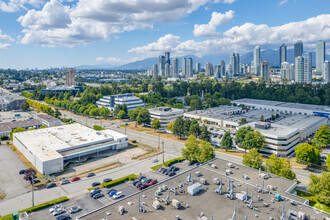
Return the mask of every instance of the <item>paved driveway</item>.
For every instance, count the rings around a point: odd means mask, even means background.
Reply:
[[[1,143],[0,148],[0,191],[6,193],[6,196],[5,200],[25,193],[28,191],[27,186],[29,185],[28,182],[23,180],[23,176],[18,173],[20,169],[25,169],[27,168],[17,155],[7,145]]]

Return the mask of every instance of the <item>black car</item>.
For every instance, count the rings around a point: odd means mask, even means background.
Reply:
[[[91,194],[88,194],[92,197],[96,194],[100,193],[101,191],[102,190],[99,189],[95,190],[89,193]]]
[[[172,171],[168,173],[168,176],[173,176],[177,174],[173,171]]]
[[[167,170],[163,173],[166,175],[167,175],[172,171],[168,170]]]
[[[70,215],[64,214],[66,215],[61,215],[56,218],[56,220],[70,220],[71,219]]]
[[[99,182],[93,182],[92,185],[92,187],[94,187],[102,184]]]
[[[88,172],[87,177],[89,177],[95,176],[95,173],[91,172],[93,173],[89,173]]]
[[[151,182],[152,182],[153,179],[148,179],[144,182],[148,184]]]
[[[104,194],[100,193],[98,193],[94,195],[93,198],[96,199],[103,197],[104,197]]]
[[[41,183],[40,182],[40,180],[36,178],[32,180],[33,184]]]
[[[161,172],[166,168],[161,167],[161,169],[160,167],[158,171]]]
[[[170,169],[172,171],[178,171],[179,169],[179,168],[175,166],[171,166]]]
[[[106,183],[108,182],[111,182],[113,180],[111,178],[107,178],[102,181]]]
[[[51,183],[47,185],[46,184],[46,188],[51,188],[56,187],[56,183]]]
[[[167,172],[169,170],[165,168],[164,169],[162,172],[163,173]]]
[[[190,166],[196,163],[196,161],[191,161],[187,164]]]
[[[20,176],[21,175],[25,173],[25,170],[23,169],[19,171]]]
[[[137,189],[138,188],[144,185],[142,184],[144,183],[138,182],[140,183],[136,184]]]
[[[141,182],[138,180],[134,180],[133,182],[133,186],[135,186],[139,183]]]

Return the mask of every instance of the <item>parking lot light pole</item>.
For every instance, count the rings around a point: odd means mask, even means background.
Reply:
[[[162,141],[162,145],[163,155],[163,165],[164,163],[164,141]]]

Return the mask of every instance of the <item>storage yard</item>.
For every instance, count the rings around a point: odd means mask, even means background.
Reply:
[[[317,219],[323,219],[330,216],[329,214],[314,209],[304,204],[306,200],[287,192],[294,191],[295,186],[295,182],[290,180],[281,178],[277,176],[239,165],[220,159],[216,159],[211,163],[197,167],[193,167],[189,170],[166,180],[133,195],[125,197],[117,202],[94,211],[78,218],[79,219],[146,219],[212,219],[260,219],[264,220],[277,219],[299,219]]]

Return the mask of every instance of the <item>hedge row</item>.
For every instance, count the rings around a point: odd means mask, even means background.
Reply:
[[[178,157],[180,158],[177,158],[164,162],[164,164],[162,164],[158,165],[150,168],[153,170],[157,170],[162,167],[164,166],[168,166],[167,167],[179,162],[183,162],[181,161],[186,160],[182,157]]]
[[[40,210],[46,208],[55,204],[61,203],[69,200],[69,198],[65,196],[54,200],[53,200],[40,204],[36,206],[25,209],[18,211],[19,213],[26,212],[28,213]],[[7,216],[0,217],[0,220],[12,220],[12,214],[8,214],[10,215],[5,215]]]
[[[129,181],[134,180],[138,178],[138,176],[134,174],[132,174],[127,176],[126,176],[112,181],[107,183],[104,182],[100,185],[103,187],[108,188],[112,187],[116,185],[118,185],[127,181]],[[96,187],[94,187],[87,189],[90,191]]]

